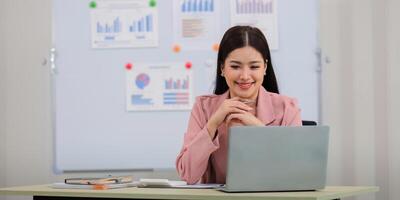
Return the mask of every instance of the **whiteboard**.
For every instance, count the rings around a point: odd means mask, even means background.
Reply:
[[[164,169],[175,168],[175,159],[181,148],[188,121],[190,110],[176,111],[126,112],[125,66],[127,61],[136,62],[192,62],[194,95],[208,94],[212,90],[210,80],[214,73],[216,67],[209,64],[217,58],[217,52],[203,50],[183,51],[177,54],[171,51],[172,36],[173,0],[158,0],[159,39],[157,47],[145,48],[95,49],[91,48],[90,15],[88,11],[89,0],[53,0],[53,39],[56,52],[55,68],[53,76],[55,159],[54,167],[57,172],[99,170]],[[304,119],[317,121],[319,100],[318,89],[318,60],[315,52],[319,49],[318,34],[319,2],[315,0],[294,1],[290,0],[278,0],[278,17],[279,49],[272,51],[272,59],[281,94],[298,98]],[[229,14],[229,1],[222,1],[220,33],[222,33],[230,27]]]

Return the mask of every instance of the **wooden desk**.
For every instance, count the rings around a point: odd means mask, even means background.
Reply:
[[[114,199],[189,199],[226,200],[238,199],[267,200],[324,200],[340,198],[376,192],[380,189],[379,188],[370,186],[369,187],[347,186],[327,186],[324,190],[309,192],[276,192],[254,193],[226,193],[210,189],[175,189],[137,188],[133,187],[129,188],[102,190],[65,189],[56,189],[50,188],[50,185],[36,185],[32,186],[24,186],[20,187],[0,188],[0,195],[26,195],[33,196],[35,200],[42,200],[46,199],[51,200],[80,199],[91,200],[97,198]]]

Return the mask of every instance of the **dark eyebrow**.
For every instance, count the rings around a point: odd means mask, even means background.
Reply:
[[[230,63],[241,64],[243,64],[241,62],[233,60],[231,60]],[[253,61],[249,62],[249,64],[257,64],[262,62],[260,61]]]
[[[231,60],[230,63],[231,63],[240,64],[238,65],[243,64],[241,62],[233,60]]]

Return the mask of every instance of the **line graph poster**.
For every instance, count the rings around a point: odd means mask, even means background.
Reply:
[[[270,48],[274,50],[279,48],[278,38],[279,40],[277,21],[277,0],[231,0],[231,26],[240,25],[249,25],[258,27],[262,31],[266,37],[268,41]]]
[[[126,86],[127,92],[126,99],[128,111],[144,111],[167,110],[191,110],[193,103],[193,81],[192,70],[186,67],[185,63],[148,64],[143,63],[141,64],[136,64],[131,70],[127,70],[126,75]]]
[[[153,47],[158,45],[158,14],[157,7],[149,5],[148,0],[98,0],[95,7],[91,9],[91,21],[92,43],[92,48],[125,48],[148,47]]]

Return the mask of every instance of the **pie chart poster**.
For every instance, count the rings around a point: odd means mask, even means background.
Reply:
[[[191,110],[193,103],[193,89],[192,70],[185,65],[185,63],[165,63],[163,64],[137,64],[131,69],[127,70],[126,75],[126,104],[127,111],[151,111],[174,110]]]

